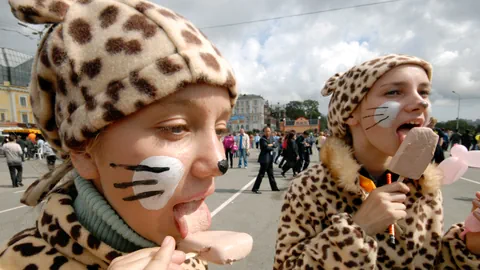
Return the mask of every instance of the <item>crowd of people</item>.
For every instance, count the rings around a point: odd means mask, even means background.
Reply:
[[[256,148],[261,149],[257,160],[260,165],[260,169],[255,183],[252,189],[253,193],[262,194],[258,190],[265,173],[267,173],[272,191],[278,191],[273,172],[273,164],[277,164],[280,169],[282,169],[281,175],[285,178],[287,172],[291,169],[294,176],[308,168],[310,164],[311,156],[315,146],[319,152],[322,145],[326,140],[328,132],[321,132],[317,134],[307,131],[299,133],[294,130],[283,132],[272,131],[270,127],[265,127],[262,134],[247,134],[243,128],[237,133],[230,133],[222,139],[226,157],[231,169],[234,165],[234,159],[238,157],[238,168],[248,168],[248,163],[247,158],[251,149]]]

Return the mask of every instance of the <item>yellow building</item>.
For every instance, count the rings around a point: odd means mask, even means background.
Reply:
[[[34,123],[34,120],[31,106],[29,98],[29,92],[26,87],[16,86],[9,86],[8,83],[4,82],[4,85],[0,85],[0,126],[2,123],[11,122],[22,123],[26,124],[30,123]]]

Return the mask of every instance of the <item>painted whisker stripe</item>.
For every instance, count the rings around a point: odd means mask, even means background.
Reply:
[[[155,196],[160,195],[161,195],[166,191],[162,190],[158,190],[156,191],[149,191],[140,193],[136,195],[123,198],[124,201],[132,201],[139,200]]]
[[[128,165],[120,164],[110,163],[110,165],[112,168],[116,168],[118,167],[133,171],[138,172],[140,172],[145,171],[155,173],[161,173],[167,171],[171,170],[170,169],[169,167],[152,167],[145,165]]]
[[[372,115],[364,116],[363,119],[371,117],[379,116],[383,116],[385,114],[376,114]]]
[[[114,186],[115,188],[124,189],[135,186],[142,185],[154,185],[158,184],[158,180],[157,180],[151,179],[153,180],[141,180],[129,182],[115,183],[114,182]]]
[[[389,107],[382,106],[384,107],[379,107],[369,108],[366,110],[370,110],[383,109],[388,109]]]
[[[373,125],[367,128],[366,130],[370,130],[369,129],[374,127],[385,120],[389,118],[389,116],[388,116],[384,118],[379,121]]]

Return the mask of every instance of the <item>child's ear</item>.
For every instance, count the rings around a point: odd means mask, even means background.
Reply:
[[[91,155],[85,152],[75,152],[73,150],[70,154],[71,160],[73,165],[79,174],[82,178],[90,180],[97,179],[99,178],[99,173],[96,164],[93,159]]]

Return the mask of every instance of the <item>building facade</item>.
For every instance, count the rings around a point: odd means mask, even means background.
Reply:
[[[34,123],[34,119],[30,102],[28,89],[25,87],[2,85],[0,85],[0,123],[13,122],[27,124]]]
[[[309,131],[315,133],[322,130],[322,128],[320,118],[318,119],[307,119],[304,117],[300,117],[294,121],[289,120],[285,120],[281,121],[280,126],[280,130],[283,132],[287,132],[293,130],[297,133],[302,133],[305,131]]]
[[[266,102],[261,96],[257,95],[240,95],[238,99],[231,118],[228,124],[228,128],[232,131],[236,132],[242,128],[248,131],[258,130],[262,130],[265,125],[265,108]]]
[[[0,132],[6,129],[24,128],[35,127],[33,115],[29,97],[28,85],[30,81],[33,57],[7,48],[0,48]]]

